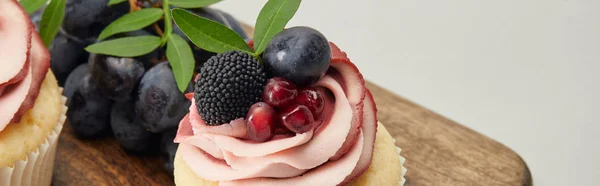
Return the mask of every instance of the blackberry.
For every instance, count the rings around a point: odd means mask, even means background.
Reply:
[[[266,83],[266,74],[259,62],[256,58],[246,53],[239,51],[229,51],[212,57],[203,65],[200,71],[200,77],[196,83],[195,91],[194,95],[198,111],[207,125],[218,125],[226,123],[238,118],[244,118],[249,110],[250,106],[257,102],[261,101],[261,97],[263,89]]]

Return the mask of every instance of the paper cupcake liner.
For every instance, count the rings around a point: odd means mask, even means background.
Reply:
[[[401,154],[402,149],[400,147],[396,147],[396,150],[399,156],[401,166],[400,181],[398,184],[398,186],[402,186],[404,185],[406,181],[405,177],[407,170],[405,166],[404,165],[406,160]],[[394,143],[396,143],[396,141],[394,138]]]
[[[395,147],[398,149],[396,149],[399,155],[399,157],[401,165],[401,170],[400,177],[401,175],[400,182],[399,181],[398,186],[403,186],[406,181],[405,177],[404,177],[407,171],[406,166],[405,168],[404,164],[406,160],[401,154],[400,156],[402,149],[398,147]]]
[[[58,142],[58,138],[62,130],[66,117],[67,106],[65,106],[66,101],[66,97],[62,96],[61,100],[62,108],[61,115],[57,124],[43,143],[39,145],[35,151],[27,153],[25,160],[19,160],[15,161],[13,167],[0,167],[0,186],[37,186],[50,185],[51,183],[57,144]],[[62,95],[62,88],[60,88],[60,91]]]

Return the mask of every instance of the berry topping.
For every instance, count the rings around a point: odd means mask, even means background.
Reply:
[[[212,57],[202,66],[199,79],[196,83],[196,87],[194,95],[198,111],[207,125],[218,125],[226,123],[236,119],[245,117],[253,103],[259,102],[266,82],[266,74],[256,58],[246,53],[238,51],[229,51]]]
[[[314,124],[314,118],[309,108],[303,105],[294,104],[289,106],[282,110],[281,115],[281,121],[283,125],[287,127],[291,131],[300,134],[308,131],[312,129]]]
[[[277,120],[277,115],[273,107],[272,107],[266,103],[262,102],[258,102],[253,105],[250,109],[246,118],[246,123],[248,130],[248,134],[251,140],[258,142],[263,142],[269,140],[273,135]]]
[[[312,113],[315,119],[318,118],[323,111],[324,107],[324,100],[320,92],[313,88],[308,88],[301,90],[298,95],[295,99],[295,103],[308,107]]]
[[[277,107],[282,106],[287,104],[295,98],[298,93],[298,91],[295,84],[283,78],[277,77],[269,79],[264,89],[262,97],[263,101],[273,106]]]
[[[331,48],[326,38],[321,33],[314,29],[307,27],[292,27],[277,34],[270,42],[263,55],[264,63],[267,70],[271,76],[282,77],[290,80],[300,87],[308,86],[318,81],[325,73],[329,66],[331,55]]]
[[[295,134],[295,133],[289,130],[289,129],[279,122],[278,124],[274,126],[274,131],[273,133],[277,135],[278,134]]]

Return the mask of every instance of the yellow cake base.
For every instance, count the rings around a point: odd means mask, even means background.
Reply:
[[[62,114],[62,93],[59,87],[56,79],[53,73],[49,71],[40,89],[39,95],[36,100],[34,107],[25,113],[22,117],[20,123],[14,123],[8,124],[6,128],[0,132],[0,167],[11,166],[17,160],[25,160],[27,154],[36,150],[40,144],[44,143],[47,137],[53,130],[58,123]]]
[[[401,175],[404,172],[401,160],[398,153],[397,148],[394,143],[394,140],[384,126],[378,123],[378,131],[377,131],[373,157],[371,165],[365,173],[357,179],[348,185],[355,186],[394,186],[402,184],[401,180],[403,179]],[[177,153],[174,162],[175,171],[174,169],[175,184],[179,186],[218,186],[218,182],[216,182],[205,180],[197,176],[187,165],[179,153]]]

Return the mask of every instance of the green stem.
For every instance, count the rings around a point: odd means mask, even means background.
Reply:
[[[172,24],[171,11],[169,5],[169,0],[164,0],[162,1],[163,5],[164,17],[165,25],[165,29],[164,34],[162,40],[163,45],[166,44],[166,43],[172,32]]]

